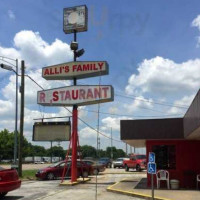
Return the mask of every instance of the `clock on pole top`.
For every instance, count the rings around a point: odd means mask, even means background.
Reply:
[[[72,7],[66,8],[64,8],[63,15],[63,31],[67,34],[73,33],[76,32],[82,32],[87,31],[88,25],[88,10],[86,5],[83,5],[79,6]]]

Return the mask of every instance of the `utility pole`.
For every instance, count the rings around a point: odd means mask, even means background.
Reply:
[[[51,146],[50,144],[51,157],[51,164],[53,161],[53,157],[52,148],[52,144],[53,142],[52,141],[50,142]]]
[[[17,157],[17,143],[18,127],[18,59],[16,59],[16,105],[15,110],[16,108],[15,113],[15,132],[14,139],[15,137],[14,142],[14,164],[16,168],[16,165],[18,170]]]
[[[126,147],[126,155],[128,155],[127,144],[128,143],[125,143]]]
[[[97,128],[97,158],[100,158],[100,140],[99,127],[99,121],[98,119]],[[99,120],[99,115],[98,118]],[[99,108],[99,105],[98,106]]]
[[[113,147],[112,134],[112,126],[111,128],[111,158],[113,161]]]
[[[98,148],[100,151],[100,137],[98,133]]]
[[[25,68],[25,64],[23,60],[21,62],[21,85],[20,89],[21,95],[21,100],[20,117],[20,130],[19,147],[19,169],[18,173],[19,171],[19,176],[22,177],[22,165],[23,143],[23,138],[24,122],[24,90],[25,86],[24,81]]]

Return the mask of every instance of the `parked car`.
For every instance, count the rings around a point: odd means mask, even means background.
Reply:
[[[7,194],[9,192],[16,189],[20,188],[21,184],[21,180],[19,180],[18,174],[16,170],[14,169],[5,169],[1,167],[0,168],[0,198],[1,198]]]
[[[84,157],[83,160],[89,160],[94,161],[97,160],[93,157]]]
[[[133,156],[132,154],[129,160],[125,160],[123,161],[123,165],[125,169],[125,171],[129,171],[130,168],[135,169],[138,171],[142,171],[142,170],[146,169],[147,165],[146,164],[146,155],[138,154],[134,154]]]
[[[11,163],[12,161],[13,160],[8,160],[4,159],[0,161],[2,163]]]
[[[118,158],[114,161],[113,162],[113,168],[119,167],[117,168],[123,168],[124,167],[123,162],[125,160],[129,160],[129,158]]]
[[[100,171],[101,172],[105,171],[105,166],[103,164],[90,160],[85,160],[84,158],[83,163],[84,161],[87,165],[92,166],[92,169],[93,175],[98,175]]]
[[[35,176],[40,179],[43,180],[47,179],[48,180],[52,180],[57,178],[62,177],[63,172],[64,168],[65,165],[66,169],[66,177],[69,176],[71,176],[71,161],[68,161],[66,164],[66,161],[62,161],[57,163],[56,163],[49,166],[45,168],[41,169],[36,172]],[[92,166],[88,165],[82,161],[77,161],[77,177],[81,177],[79,176],[85,177],[89,177],[87,176],[93,173],[92,168]]]
[[[34,164],[44,164],[46,162],[42,161],[35,161]]]
[[[104,157],[105,158],[100,158],[98,162],[101,164],[103,164],[105,167],[110,168],[112,167],[112,162],[110,158]]]

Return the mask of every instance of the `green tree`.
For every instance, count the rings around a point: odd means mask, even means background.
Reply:
[[[83,159],[85,157],[94,157],[95,159],[96,155],[96,149],[93,147],[88,145],[84,145],[80,147],[80,148],[82,155]]]
[[[117,149],[117,157],[126,157],[126,152],[125,154],[124,150],[120,149]]]
[[[53,146],[51,150],[51,148],[47,149],[47,156],[52,156],[50,155],[58,157],[62,157],[62,159],[64,159],[66,154],[65,150],[60,146]]]
[[[47,151],[43,146],[35,145],[33,147],[33,153],[34,155],[32,156],[45,156],[47,153]]]
[[[4,129],[4,130],[0,132],[0,159],[11,159],[13,158],[14,150],[14,133],[10,133],[7,129]]]
[[[113,155],[113,159],[115,159],[121,157],[125,157],[126,154],[125,153],[122,149],[117,149],[117,148],[113,146],[112,149]],[[106,157],[112,158],[111,157],[111,147],[107,147],[106,150]]]
[[[97,154],[99,158],[104,157],[106,157],[106,151],[105,151],[101,149],[97,151],[99,152]]]

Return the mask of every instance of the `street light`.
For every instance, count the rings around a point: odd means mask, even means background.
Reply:
[[[3,64],[1,64],[0,67],[7,70],[12,71],[13,71],[13,68],[10,66]]]
[[[17,166],[17,138],[18,122],[18,59],[15,60],[15,59],[10,58],[2,56],[0,56],[0,59],[4,62],[8,63],[9,65],[5,64],[2,63],[0,66],[3,69],[15,72],[16,76],[16,99],[15,116],[15,126],[14,143],[14,161],[15,169]],[[16,65],[14,65],[8,61],[7,60],[15,61],[16,63]],[[10,65],[12,65],[13,66],[16,68],[16,71],[14,70],[13,69]]]

